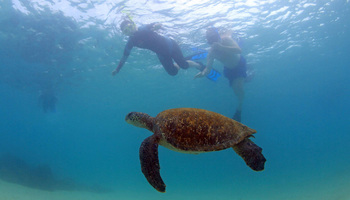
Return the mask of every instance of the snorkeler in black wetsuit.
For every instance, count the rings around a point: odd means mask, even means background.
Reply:
[[[189,60],[185,60],[185,59],[177,43],[173,40],[169,38],[160,35],[154,31],[159,27],[159,24],[155,23],[144,25],[139,28],[130,20],[125,20],[121,23],[120,27],[122,31],[126,35],[130,37],[125,47],[123,56],[120,61],[116,69],[111,73],[114,75],[118,73],[123,66],[129,55],[131,51],[134,46],[145,49],[149,49],[157,54],[159,60],[168,74],[173,76],[177,74],[180,68],[185,69],[192,67],[197,67],[198,69],[201,67],[199,64]],[[175,60],[176,64],[172,62]]]

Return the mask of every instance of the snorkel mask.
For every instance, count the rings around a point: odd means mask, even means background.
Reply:
[[[123,34],[130,36],[131,35],[136,31],[136,26],[134,22],[130,20],[125,20],[121,23],[120,28],[122,30]]]
[[[217,28],[211,27],[212,28],[208,28],[206,32],[206,38],[209,45],[210,43],[210,45],[214,43],[215,42],[220,42],[221,38]]]

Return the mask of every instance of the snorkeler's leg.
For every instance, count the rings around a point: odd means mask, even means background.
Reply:
[[[175,65],[174,64],[172,59],[170,55],[161,55],[157,54],[159,60],[166,71],[169,75],[174,76],[178,73],[179,67]]]
[[[240,122],[241,120],[241,115],[244,98],[244,82],[245,78],[241,77],[240,77],[238,78],[237,78],[232,81],[232,85],[231,85],[238,100],[238,103],[235,114],[233,118],[235,120]]]
[[[201,66],[197,63],[193,61],[189,60],[186,60],[183,55],[181,50],[177,43],[174,40],[173,42],[171,55],[174,60],[175,61],[177,66],[179,66],[179,68],[186,69],[190,67],[195,67],[199,69],[200,69]]]
[[[194,67],[199,70],[202,71],[205,67],[205,65],[203,63],[199,62],[195,62],[191,60],[187,60],[187,64],[188,62],[189,67]]]

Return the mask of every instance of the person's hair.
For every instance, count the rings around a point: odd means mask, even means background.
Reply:
[[[221,38],[217,28],[213,27],[211,27],[207,29],[206,33],[206,37],[208,44],[211,44],[215,42],[219,42]]]

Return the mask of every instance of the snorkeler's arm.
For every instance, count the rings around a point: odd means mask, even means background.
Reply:
[[[133,48],[132,42],[129,38],[129,40],[126,46],[125,47],[123,56],[119,62],[118,66],[117,67],[113,72],[112,70],[112,75],[117,75],[115,74],[119,73],[120,70],[123,66],[127,59],[130,54],[132,48]]]
[[[121,59],[117,67],[112,73],[112,75],[117,75],[115,74],[119,73],[120,70],[123,66],[126,60],[127,60],[127,56],[124,55]]]
[[[223,52],[231,52],[235,54],[240,54],[242,53],[241,49],[235,41],[228,37],[223,37],[221,43],[218,43],[216,42],[212,44],[212,48],[216,50],[216,51]]]

